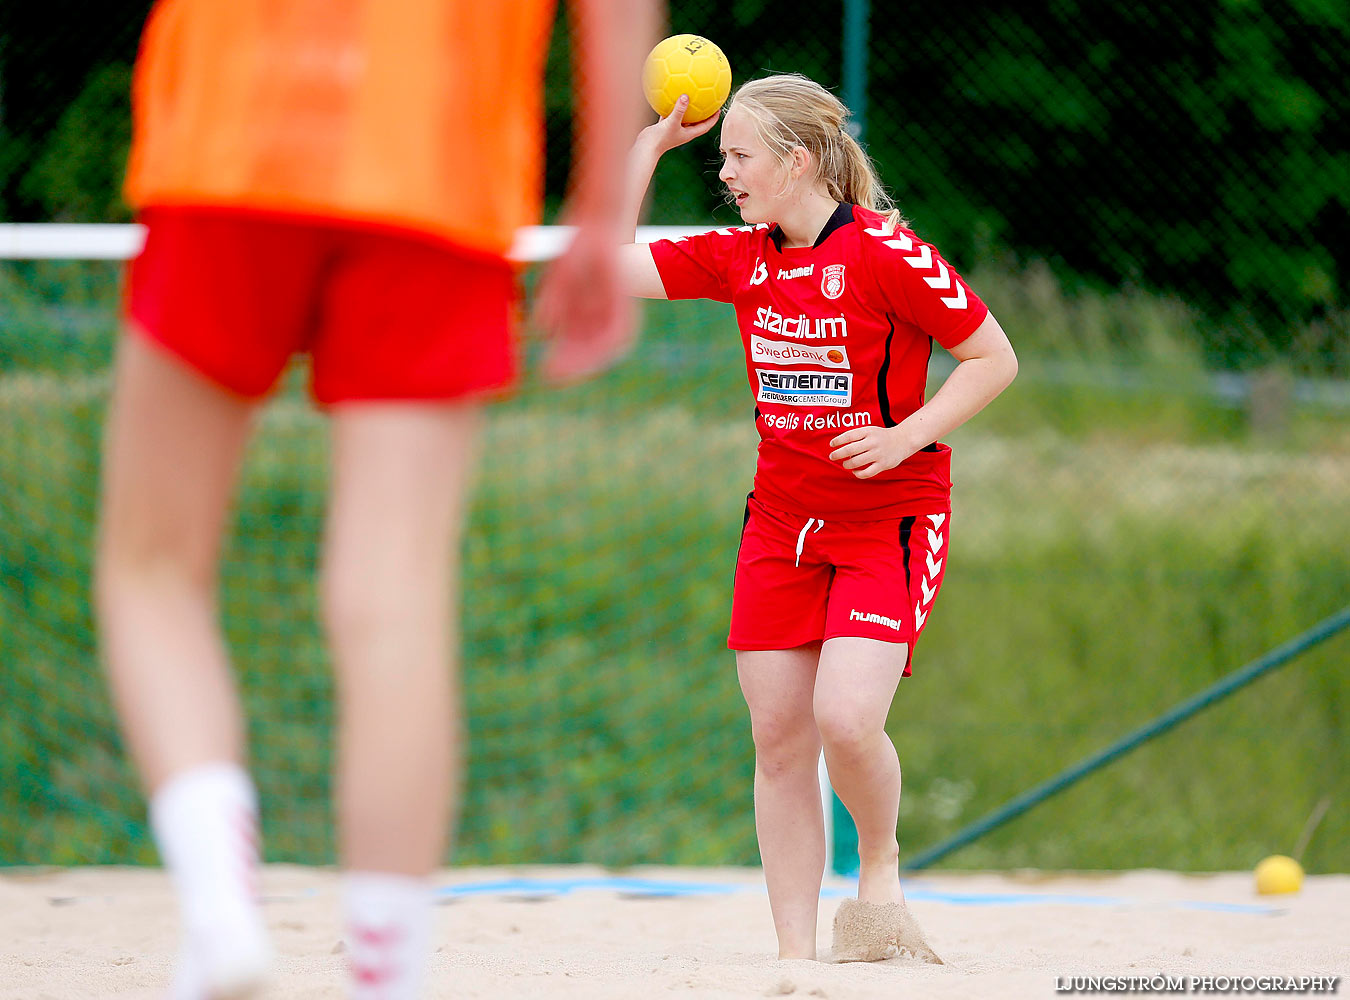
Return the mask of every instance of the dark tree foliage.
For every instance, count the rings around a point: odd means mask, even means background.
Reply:
[[[80,221],[119,221],[125,210],[117,196],[121,162],[125,157],[125,138],[129,133],[129,98],[109,91],[111,78],[126,79],[150,5],[146,0],[38,0],[0,0],[0,221],[47,221],[86,207],[102,207],[107,214],[81,216]],[[70,204],[63,203],[49,185],[70,189],[69,181],[53,176],[60,161],[76,164],[86,186],[99,189],[80,192]],[[116,116],[120,121],[94,121],[82,143],[69,113],[86,91],[90,91],[75,115]],[[95,167],[93,161],[102,155],[115,163],[111,171]],[[108,66],[121,66],[109,74]]]
[[[1295,350],[1307,367],[1341,371],[1350,363],[1343,282],[1350,257],[1350,96],[1345,70],[1350,44],[1350,6],[1342,0],[1175,0],[1161,4],[1098,4],[1067,0],[893,6],[872,1],[866,141],[888,183],[919,231],[966,264],[991,253],[1049,260],[1065,278],[1174,294],[1200,309],[1213,321],[1199,332],[1214,363],[1230,368],[1262,364]],[[0,3],[0,219],[124,219],[116,189],[127,138],[124,81],[149,4],[144,1]],[[696,31],[714,38],[730,56],[737,81],[771,72],[800,71],[835,89],[841,82],[842,3],[783,0],[672,1],[671,31]],[[652,218],[657,222],[735,221],[718,196],[715,143],[708,141],[661,164]],[[548,72],[549,205],[555,209],[565,189],[571,130],[566,23],[561,17]]]
[[[1204,333],[1213,358],[1227,365],[1264,363],[1296,327],[1346,308],[1342,286],[1350,251],[1350,133],[1344,54],[1350,50],[1350,6],[1330,0],[1273,3],[1095,4],[1055,0],[1034,4],[981,4],[979,17],[919,4],[900,18],[873,19],[871,146],[917,223],[945,243],[979,240],[1061,262],[1074,272],[1114,284],[1128,282],[1175,293],[1201,307],[1218,322]],[[1327,337],[1326,363],[1346,351]]]

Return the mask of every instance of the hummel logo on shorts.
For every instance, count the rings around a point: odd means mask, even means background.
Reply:
[[[897,631],[901,629],[902,625],[900,621],[886,617],[873,613],[864,613],[855,609],[850,611],[850,621],[861,621],[871,623],[880,624]]]

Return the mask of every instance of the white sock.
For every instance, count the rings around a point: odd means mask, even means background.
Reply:
[[[177,890],[184,932],[183,951],[174,992],[178,996],[209,996],[235,994],[262,981],[270,964],[270,950],[258,900],[258,846],[256,793],[248,775],[239,765],[224,762],[202,765],[175,775],[157,788],[150,801],[150,819],[157,845]]]
[[[431,947],[433,893],[430,879],[386,873],[348,871],[343,876],[345,946],[349,967],[349,997],[353,1000],[412,1000],[420,996]]]

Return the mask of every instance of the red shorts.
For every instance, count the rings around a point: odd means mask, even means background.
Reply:
[[[746,516],[737,563],[728,647],[738,650],[786,649],[841,636],[861,637],[909,645],[904,675],[909,676],[914,644],[924,628],[945,573],[950,513],[943,513],[868,521],[838,521],[801,517],[767,507],[752,496],[747,500]]]
[[[152,208],[141,215],[148,231],[144,251],[130,264],[126,306],[132,327],[226,389],[248,399],[266,396],[293,355],[306,352],[311,358],[311,393],[323,405],[355,400],[448,400],[503,387],[513,380],[517,367],[511,327],[516,291],[515,270],[506,262],[396,231],[224,209]]]

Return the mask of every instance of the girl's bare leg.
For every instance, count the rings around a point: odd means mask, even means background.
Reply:
[[[95,571],[95,604],[107,672],[128,747],[146,786],[153,791],[171,775],[202,763],[243,760],[243,723],[216,614],[216,574],[221,541],[236,473],[248,435],[253,405],[235,398],[134,334],[122,339],[105,435],[100,522]]]
[[[478,412],[477,405],[347,404],[333,411],[334,477],[322,572],[323,607],[337,675],[339,699],[338,811],[343,865],[350,868],[425,875],[443,862],[458,784],[457,753],[460,731],[456,668],[459,548]]]
[[[818,772],[820,740],[811,708],[819,647],[813,645],[786,650],[737,652],[737,665],[741,687],[750,711],[755,751],[754,799],[757,834],[781,959],[814,959],[816,955],[816,924],[825,860],[825,836]]]
[[[823,643],[814,696],[815,719],[822,737],[827,766],[834,791],[848,809],[857,827],[860,866],[858,898],[864,902],[885,903],[904,901],[899,882],[897,833],[901,775],[896,749],[883,728],[906,660],[907,646],[858,637],[836,637]]]
[[[429,874],[444,861],[458,803],[462,733],[456,664],[460,541],[478,413],[477,404],[348,403],[333,410],[334,478],[322,573],[323,607],[336,670],[339,701],[337,797],[351,998],[418,997],[431,947],[432,901]]]
[[[157,845],[176,886],[185,931],[174,996],[225,995],[257,985],[265,975],[270,953],[255,891],[258,855],[256,796],[244,766],[244,726],[217,617],[216,577],[220,546],[234,480],[248,434],[253,405],[232,396],[134,333],[120,343],[113,397],[106,427],[99,534],[95,565],[95,607],[108,678],[127,746],[150,795],[150,818]]]

